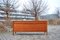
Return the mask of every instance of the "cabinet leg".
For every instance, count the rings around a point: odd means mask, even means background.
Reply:
[[[16,32],[15,33],[16,35]]]
[[[48,35],[48,32],[44,32],[45,35]]]
[[[13,32],[13,35],[17,34],[15,33],[17,32]]]
[[[14,31],[13,34],[14,36]]]
[[[44,32],[45,36],[45,40],[47,40],[48,36],[48,32]]]

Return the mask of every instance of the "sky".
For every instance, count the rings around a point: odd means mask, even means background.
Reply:
[[[56,8],[59,8],[60,6],[60,0],[45,0],[43,1],[47,2],[49,10],[48,13],[45,14],[51,14],[55,12]],[[19,2],[17,3],[22,4],[19,6],[22,6],[18,8],[19,10],[23,8],[21,7],[24,5],[22,5],[25,1],[25,5],[26,3],[28,5],[27,1],[30,1],[28,0],[19,0]],[[3,1],[1,0],[0,0],[1,3]]]
[[[56,10],[56,8],[60,8],[60,0],[48,0],[48,4],[50,9],[49,12],[49,14],[51,14],[55,12]]]
[[[46,14],[50,14],[55,13],[57,8],[60,8],[60,0],[45,0],[43,1],[47,2],[49,10],[48,11]],[[22,3],[26,2],[26,4],[28,0],[21,0],[21,2],[24,2]]]

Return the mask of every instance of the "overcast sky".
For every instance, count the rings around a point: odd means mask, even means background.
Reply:
[[[49,7],[49,11],[48,14],[50,14],[54,13],[54,12],[57,7],[60,7],[60,0],[43,0],[46,1]],[[28,3],[26,2],[30,0],[18,0],[20,1],[19,4],[22,4],[25,2]],[[20,8],[22,7],[18,8],[18,9],[22,9]],[[1,3],[1,0],[0,1]],[[23,5],[21,5],[21,6],[22,6]]]
[[[55,8],[60,8],[60,0],[48,0],[48,2],[50,10],[49,14],[54,13],[54,11],[57,9]]]

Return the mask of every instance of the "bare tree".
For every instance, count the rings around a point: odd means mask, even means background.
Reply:
[[[56,12],[59,19],[60,17],[60,9],[58,8],[57,7]]]
[[[19,7],[18,0],[0,0],[3,2],[0,2],[0,11],[3,11],[4,14],[5,12],[6,16],[5,18],[6,22],[4,23],[8,23],[5,25],[9,25],[7,24],[11,22],[9,22],[10,20],[9,14],[13,12],[17,12],[16,8],[17,9]],[[3,12],[0,12],[1,13]]]
[[[9,14],[11,12],[16,12],[17,10],[15,9],[19,7],[19,5],[16,6],[16,5],[18,1],[14,0],[1,0],[4,2],[0,3],[1,4],[5,5],[3,6],[0,5],[0,11],[2,11],[7,15],[7,19]]]
[[[47,4],[41,0],[31,0],[29,1],[30,5],[30,10],[25,4],[24,6],[24,10],[23,8],[22,13],[25,13],[30,14],[35,17],[35,20],[38,20],[38,16],[43,13],[46,12],[47,6]]]

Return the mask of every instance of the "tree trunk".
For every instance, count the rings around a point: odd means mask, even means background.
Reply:
[[[8,17],[8,13],[6,12],[7,17],[6,15],[7,19],[10,17]]]
[[[35,16],[35,20],[38,21],[38,17],[36,12]]]

